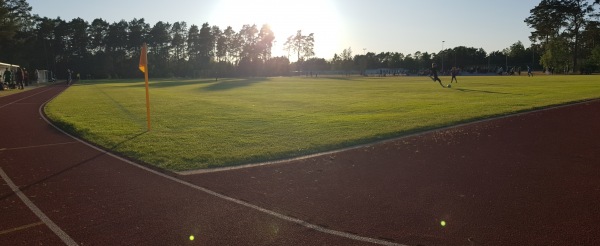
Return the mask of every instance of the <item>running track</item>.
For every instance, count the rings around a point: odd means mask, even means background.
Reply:
[[[274,164],[226,171],[184,175],[157,172],[116,157],[71,138],[49,125],[40,114],[41,106],[67,87],[50,86],[0,98],[0,245],[345,245],[600,245],[600,100],[439,130],[339,152]]]

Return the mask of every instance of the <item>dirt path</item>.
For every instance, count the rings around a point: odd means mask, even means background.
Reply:
[[[0,171],[5,174],[0,183],[0,245],[64,244],[103,245],[369,245],[375,244],[419,245],[598,245],[600,226],[600,154],[600,101],[592,102],[437,131],[334,154],[272,165],[228,171],[184,176],[168,176],[142,168],[70,138],[46,123],[39,114],[40,106],[66,87],[50,86],[0,98]]]

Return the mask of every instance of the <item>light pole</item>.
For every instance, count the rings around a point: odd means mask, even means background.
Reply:
[[[533,67],[535,63],[535,54],[534,47],[535,43],[532,43],[531,47],[532,53],[532,62],[531,66]]]
[[[443,54],[444,50],[444,45],[445,41],[442,41],[442,60],[441,58],[442,62],[441,71],[443,75],[444,69],[444,52]]]

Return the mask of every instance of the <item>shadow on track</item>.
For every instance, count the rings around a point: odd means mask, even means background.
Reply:
[[[107,154],[106,152],[101,152],[87,159],[63,169],[58,171],[53,174],[47,176],[24,186],[20,186],[19,189],[22,192],[27,190],[33,186],[44,182],[50,179],[61,175],[62,174],[74,169],[96,159],[103,156]],[[115,149],[123,144],[139,137],[147,133],[148,131],[143,132],[139,133],[132,137],[128,139],[116,144],[108,149],[108,151]],[[16,195],[16,193],[12,191],[8,192],[10,193],[0,195],[0,200],[3,200],[11,196]]]

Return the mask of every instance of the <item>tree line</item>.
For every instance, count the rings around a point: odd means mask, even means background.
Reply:
[[[542,0],[531,12],[525,23],[534,29],[529,39],[534,43],[527,48],[519,41],[501,51],[487,52],[480,48],[460,46],[442,50],[438,53],[418,52],[411,54],[392,52],[354,54],[350,46],[329,59],[314,57],[314,34],[304,35],[301,30],[287,38],[284,46],[287,56],[272,57],[272,50],[276,36],[268,25],[244,25],[237,31],[230,27],[223,28],[205,23],[200,26],[183,22],[168,23],[160,21],[154,24],[147,23],[143,18],[110,23],[100,18],[95,19],[90,23],[78,17],[69,21],[31,15],[31,8],[26,0],[0,0],[0,61],[21,65],[31,69],[43,69],[55,71],[59,77],[65,77],[67,69],[73,70],[84,78],[138,78],[140,73],[136,70],[142,42],[149,43],[149,69],[153,77],[194,77],[283,76],[312,71],[336,71],[342,73],[363,73],[369,69],[402,68],[408,73],[415,74],[430,67],[433,62],[440,64],[446,70],[452,67],[460,67],[463,71],[482,72],[495,71],[500,68],[532,66],[558,72],[595,71],[600,67],[600,25],[593,17],[599,14],[596,8],[599,1],[591,2],[583,0]],[[294,57],[297,61],[289,62]]]
[[[600,4],[599,0],[592,1],[582,0],[542,0],[537,6],[530,10],[531,15],[523,21],[534,30],[531,34],[530,39],[536,48],[542,52],[540,63],[545,68],[555,72],[569,73],[576,72],[588,73],[599,70],[600,64],[600,23],[597,18],[600,14],[596,8]]]

